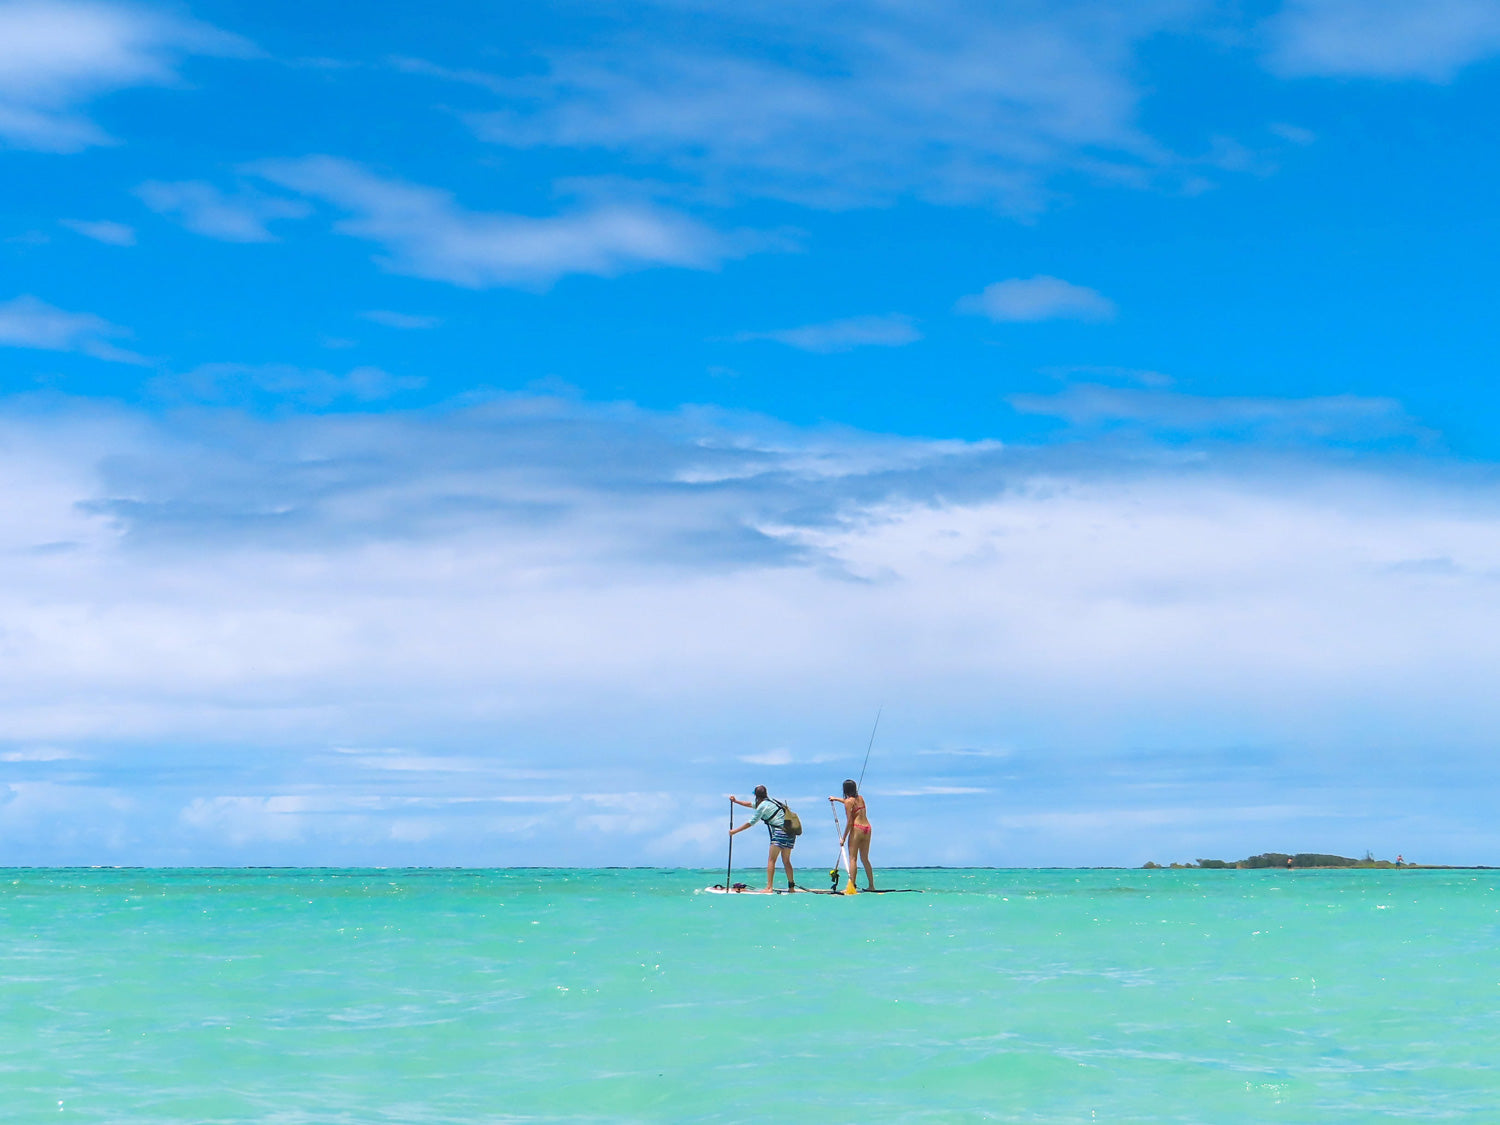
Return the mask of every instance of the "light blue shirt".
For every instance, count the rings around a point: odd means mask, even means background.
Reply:
[[[783,828],[785,819],[784,814],[779,805],[767,798],[757,804],[751,814],[750,824],[764,820],[770,827]]]

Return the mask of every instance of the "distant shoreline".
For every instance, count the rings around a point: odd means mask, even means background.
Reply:
[[[1165,865],[1149,862],[1141,866],[1143,870],[1157,870],[1188,869],[1196,870],[1259,869],[1365,869],[1388,870],[1423,869],[1450,870],[1481,870],[1492,869],[1482,866],[1409,863],[1399,856],[1396,860],[1375,859],[1369,852],[1361,859],[1324,853],[1285,853],[1271,852],[1259,854],[1235,861],[1200,858],[1190,863],[1175,862]]]

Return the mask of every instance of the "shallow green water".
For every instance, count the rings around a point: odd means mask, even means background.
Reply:
[[[923,887],[924,895],[727,897],[693,893],[715,877],[695,871],[17,871],[0,872],[0,1109],[6,1121],[189,1122],[807,1121],[1238,1122],[1494,1120],[1500,1101],[1495,1010],[1500,999],[1500,872],[911,871],[885,873],[886,884]]]

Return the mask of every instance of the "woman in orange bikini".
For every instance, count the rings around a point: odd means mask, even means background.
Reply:
[[[856,893],[855,878],[857,861],[862,859],[867,879],[867,890],[875,890],[873,872],[869,858],[869,851],[871,839],[871,826],[868,820],[865,800],[858,794],[856,782],[847,778],[843,783],[843,798],[829,796],[830,802],[841,802],[845,808],[845,832],[840,841],[841,848],[847,843],[849,885],[845,893]]]

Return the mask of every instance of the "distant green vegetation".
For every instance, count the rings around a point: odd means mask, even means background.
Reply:
[[[1362,859],[1319,853],[1288,853],[1268,852],[1235,861],[1211,859],[1198,859],[1192,863],[1171,863],[1168,867],[1176,869],[1192,868],[1205,869],[1316,868],[1371,868],[1380,869],[1417,866],[1412,864],[1376,859],[1369,853]],[[1149,862],[1144,865],[1144,869],[1161,869],[1163,865]]]

